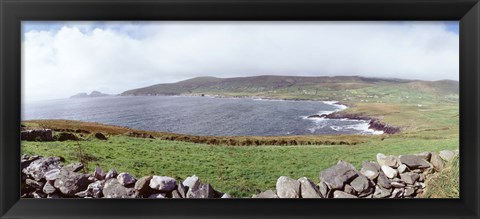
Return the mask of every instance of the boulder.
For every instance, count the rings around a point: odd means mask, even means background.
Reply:
[[[378,164],[381,166],[387,166],[396,168],[397,167],[400,165],[399,159],[395,156],[389,155],[391,156],[387,156],[381,153],[378,153],[376,156]]]
[[[34,199],[35,198],[46,198],[47,196],[47,195],[40,191],[35,191],[31,193]]]
[[[31,188],[32,188],[36,190],[42,190],[42,189],[44,185],[44,183],[35,181],[36,180],[26,179],[26,183],[25,181],[26,185],[27,185]]]
[[[78,162],[79,163],[73,163],[63,167],[62,169],[68,171],[77,172],[83,169],[84,167],[84,165],[83,164]]]
[[[367,191],[370,186],[370,182],[368,178],[362,175],[360,175],[354,179],[350,184],[356,192],[360,194],[365,192],[366,191]]]
[[[403,197],[405,189],[403,188],[395,188],[392,193],[390,197],[391,198],[398,198]]]
[[[268,190],[266,191],[252,196],[252,198],[279,198],[275,192],[271,190]]]
[[[401,163],[405,164],[405,165],[411,169],[422,169],[429,168],[430,166],[430,164],[426,161],[414,155],[401,155],[400,158]]]
[[[176,180],[173,178],[166,176],[153,176],[151,179],[149,184],[150,188],[154,189],[158,191],[165,192],[169,192],[174,190],[176,186]]]
[[[323,198],[328,198],[328,194],[329,190],[328,186],[325,182],[321,181],[318,185],[319,190],[320,194],[322,197]]]
[[[61,169],[52,169],[48,171],[44,174],[44,178],[48,181],[53,181],[57,178],[61,171],[59,170]]]
[[[400,174],[401,180],[406,183],[412,185],[420,178],[420,175],[416,173],[409,172],[407,173]]]
[[[372,180],[376,179],[378,176],[379,172],[381,168],[378,164],[374,162],[369,162],[365,161],[362,163],[361,174]]]
[[[222,195],[221,198],[232,198],[230,195],[225,193],[225,194]]]
[[[405,164],[401,164],[397,169],[397,170],[400,174],[406,172],[408,168]]]
[[[97,166],[96,165],[93,175],[94,177],[99,180],[104,180],[106,179],[106,175],[102,169],[103,168],[101,168]],[[116,175],[115,177],[117,177],[117,174],[114,175]],[[113,178],[113,177],[109,177],[112,178]]]
[[[106,136],[104,134],[100,133],[95,133],[94,137],[95,135],[95,139],[96,138],[100,140],[108,140]]]
[[[414,195],[415,191],[414,188],[410,187],[406,187],[405,190],[404,196],[406,197]]]
[[[102,192],[105,182],[106,181],[100,180],[102,181],[98,181],[91,183],[88,185],[86,190],[75,194],[77,195],[75,196],[84,197],[90,197],[99,198],[103,195]]]
[[[349,194],[345,192],[338,190],[336,192],[335,190],[333,197],[336,198],[358,198],[357,196]]]
[[[53,141],[52,129],[38,129],[36,130],[31,130],[21,131],[21,140],[28,141]]]
[[[377,184],[384,188],[388,189],[391,188],[391,180],[382,172],[381,172],[378,177],[377,180]]]
[[[182,183],[183,186],[187,188],[185,189],[188,190],[189,188],[193,188],[195,185],[199,183],[199,179],[198,176],[194,175],[191,176],[186,178]]]
[[[391,179],[397,176],[398,172],[398,171],[388,166],[384,165],[382,166],[381,167],[381,168],[383,172],[387,177]]]
[[[102,192],[105,198],[133,198],[135,197],[133,188],[127,188],[125,187],[121,184],[119,182],[116,178],[106,180]]]
[[[34,180],[39,181],[43,178],[44,178],[45,173],[53,169],[60,169],[62,166],[61,162],[61,158],[57,157],[49,157],[47,158],[42,158],[34,161],[30,163],[30,165],[24,169],[23,170],[24,173],[29,176],[33,178]]]
[[[88,176],[89,175],[69,171],[61,170],[61,171],[54,183],[54,187],[59,190],[63,194],[68,196],[72,196],[81,191],[86,189],[89,183]]]
[[[375,190],[373,196],[373,198],[385,198],[390,196],[391,194],[392,189],[387,189],[377,185],[376,187],[375,185]]]
[[[355,195],[356,193],[356,192],[351,185],[347,184],[345,184],[343,191],[349,194]]]
[[[326,183],[330,189],[336,190],[340,190],[343,189],[344,184],[348,183],[354,178],[358,176],[358,174],[351,164],[341,163],[338,164],[327,169],[320,173],[320,181],[322,181]]]
[[[215,193],[211,185],[209,184],[198,183],[193,186],[194,187],[189,188],[188,192],[187,193],[187,198],[214,198],[215,194],[213,193]]]
[[[456,155],[457,154],[453,151],[447,150],[443,150],[439,152],[439,156],[445,161],[447,161],[447,162],[452,160]]]
[[[114,169],[110,169],[105,176],[105,180],[107,180],[112,178],[116,178],[118,175],[117,171]]]
[[[440,171],[444,168],[444,162],[438,154],[434,153],[432,153],[431,157],[430,162],[432,165],[435,171],[439,172]]]
[[[429,152],[420,152],[422,153],[418,153],[414,155],[426,161],[429,161],[431,156],[431,153]]]
[[[298,181],[285,176],[280,176],[282,177],[279,177],[276,184],[276,188],[277,194],[279,198],[299,198],[300,196],[300,184]]]
[[[141,177],[135,184],[134,188],[137,192],[139,195],[143,195],[147,193],[147,192],[151,190],[150,186],[149,188],[150,181],[152,178],[152,176],[144,176],[146,177]]]
[[[75,134],[71,133],[64,132],[60,132],[56,137],[56,140],[59,141],[64,141],[71,140],[76,141],[80,140]]]
[[[46,182],[42,190],[45,194],[52,194],[56,192],[56,190],[54,186],[49,182]]]
[[[182,196],[178,190],[173,190],[171,194],[172,194],[172,198],[184,198],[184,196]]]
[[[301,177],[303,178],[298,179],[298,181],[300,184],[300,194],[302,198],[322,198],[318,189],[312,181],[305,177]]]
[[[394,182],[396,181],[392,182],[391,181],[391,186],[394,188],[404,188],[406,185],[404,183],[400,182]]]
[[[124,186],[128,186],[134,184],[136,181],[135,177],[134,177],[128,173],[124,172],[121,172],[117,177],[118,182]]]

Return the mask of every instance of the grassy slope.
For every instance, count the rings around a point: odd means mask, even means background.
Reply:
[[[320,171],[334,164],[341,159],[351,162],[358,168],[363,160],[373,160],[378,152],[393,155],[408,154],[425,151],[435,151],[458,148],[459,115],[458,100],[458,83],[448,81],[432,82],[412,81],[408,82],[368,81],[361,81],[357,78],[348,77],[341,83],[329,83],[303,84],[293,83],[288,78],[279,82],[276,77],[267,79],[286,86],[272,88],[264,84],[242,85],[235,82],[236,89],[221,89],[212,90],[195,87],[197,82],[187,81],[179,88],[175,86],[175,92],[184,92],[186,87],[189,94],[203,93],[208,94],[219,94],[227,96],[257,96],[279,98],[326,100],[338,100],[352,105],[345,113],[362,113],[378,118],[391,125],[402,127],[402,133],[389,136],[338,136],[333,138],[345,138],[349,140],[358,140],[356,145],[276,146],[258,146],[240,147],[218,146],[152,139],[141,139],[122,136],[113,136],[106,142],[96,140],[82,141],[81,145],[87,153],[98,158],[89,165],[90,171],[95,164],[105,168],[116,168],[120,171],[129,171],[137,176],[145,175],[150,173],[173,176],[182,179],[189,175],[196,174],[204,181],[212,183],[214,187],[238,197],[249,196],[256,192],[274,188],[276,180],[281,174],[296,178],[306,176],[317,182]],[[75,153],[76,142],[52,142],[48,143],[30,142],[23,142],[23,153],[62,156],[69,161],[76,161]],[[103,132],[121,134],[126,131],[90,124],[88,128],[97,129]],[[84,124],[53,121],[47,122],[50,126],[59,126],[65,128]],[[203,78],[202,84],[216,83],[217,79]],[[320,137],[316,138],[331,138],[327,136]]]

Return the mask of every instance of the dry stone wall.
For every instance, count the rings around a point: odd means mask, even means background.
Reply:
[[[268,190],[252,196],[252,198],[416,198],[421,197],[425,189],[425,179],[431,174],[442,170],[445,164],[458,155],[458,151],[425,152],[413,155],[392,156],[379,153],[376,157],[376,161],[364,161],[359,171],[349,163],[341,160],[334,166],[320,172],[319,177],[320,183],[316,184],[311,180],[305,177],[296,180],[286,176],[280,176],[277,181],[275,190]],[[74,163],[64,166],[62,158],[23,155],[21,159],[22,198],[231,198],[231,195],[215,190],[209,183],[204,183],[195,175],[188,177],[182,181],[166,176],[146,176],[137,178],[126,172],[118,173],[114,168],[105,173],[99,166],[91,173],[86,174],[80,172],[84,167],[82,163]]]

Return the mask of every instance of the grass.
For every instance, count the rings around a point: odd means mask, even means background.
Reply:
[[[457,156],[451,161],[450,161],[442,171],[434,175],[426,180],[426,190],[423,198],[459,198],[460,189],[459,186],[459,157]]]
[[[210,183],[220,191],[229,193],[235,197],[248,197],[257,192],[275,188],[275,183],[279,176],[285,175],[296,179],[305,176],[317,183],[319,182],[319,172],[334,164],[339,160],[345,160],[360,168],[362,160],[374,160],[377,153],[394,154],[392,155],[411,154],[426,151],[438,151],[446,149],[458,149],[458,141],[454,139],[409,139],[393,136],[383,140],[376,139],[369,142],[356,145],[335,145],[271,146],[220,146],[153,139],[135,138],[119,135],[111,135],[107,141],[93,139],[77,142],[81,145],[84,154],[90,157],[88,172],[93,170],[97,165],[105,169],[115,168],[119,171],[126,171],[139,177],[151,174],[171,176],[181,180],[195,173],[202,181]],[[46,156],[61,156],[65,158],[67,163],[79,161],[79,156],[75,156],[78,146],[76,141],[56,142],[24,142],[22,144],[22,153]]]

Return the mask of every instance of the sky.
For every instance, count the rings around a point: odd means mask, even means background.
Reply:
[[[23,21],[22,26],[22,101],[30,101],[67,98],[81,92],[99,91],[111,94],[117,94],[127,90],[162,83],[170,83],[199,76],[230,77],[240,77],[262,75],[331,76],[348,76],[355,75],[367,77],[396,78],[428,80],[459,80],[459,27],[456,21],[411,22],[385,21],[366,22],[318,21],[290,22],[281,21],[269,22],[236,22],[232,21],[210,22],[163,21],[147,22],[59,22]]]

